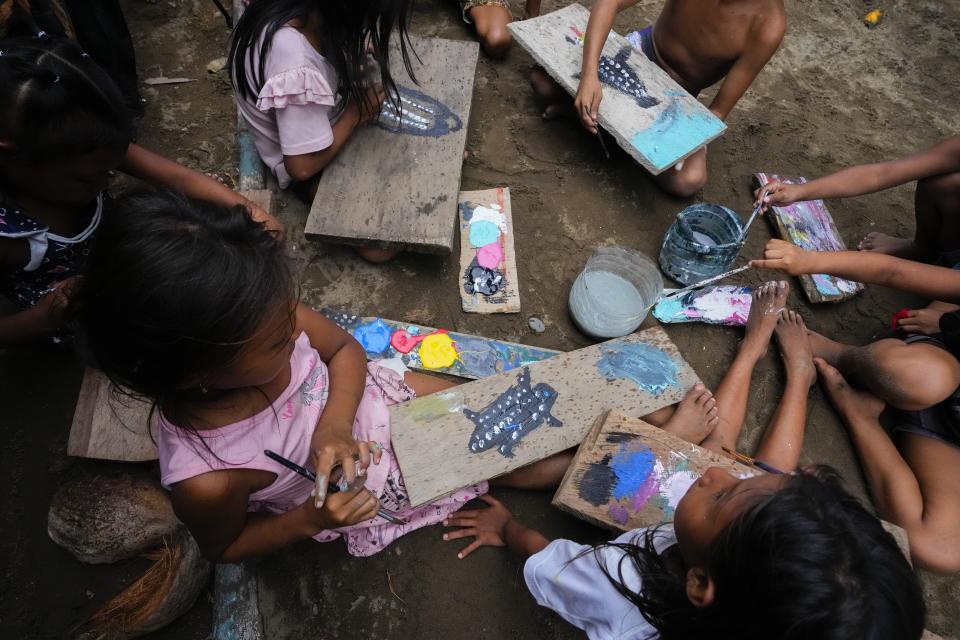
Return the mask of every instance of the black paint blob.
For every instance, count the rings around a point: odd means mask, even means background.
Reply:
[[[490,269],[479,265],[475,257],[464,272],[463,281],[464,292],[472,295],[477,293],[487,296],[493,295],[503,290],[506,285],[506,280],[503,273],[496,269]]]

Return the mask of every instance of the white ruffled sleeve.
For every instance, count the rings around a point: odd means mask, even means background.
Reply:
[[[327,107],[333,107],[336,103],[336,88],[331,86],[327,77],[318,69],[308,66],[303,66],[286,70],[271,77],[265,82],[258,95],[256,106],[261,111],[268,111],[272,109],[283,109],[292,105],[296,106],[315,105]]]

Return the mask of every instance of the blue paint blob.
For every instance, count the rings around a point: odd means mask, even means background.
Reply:
[[[599,373],[607,379],[612,380],[619,378],[632,380],[638,387],[657,396],[671,386],[679,387],[679,368],[676,362],[662,350],[644,343],[632,343],[620,340],[607,345],[597,365]]]
[[[484,220],[480,220],[470,224],[469,233],[469,241],[472,247],[479,248],[499,241],[500,231],[498,226],[492,222]]]
[[[656,458],[651,450],[644,448],[637,451],[622,451],[614,456],[609,465],[618,480],[613,488],[612,493],[614,499],[633,498],[638,494],[643,486],[648,483],[656,462]]]
[[[377,355],[382,354],[389,346],[392,329],[379,318],[364,325],[358,326],[352,333],[353,337],[362,345],[368,354]]]
[[[699,112],[688,112],[677,98],[673,98],[649,127],[636,133],[631,140],[631,144],[652,164],[659,170],[668,168],[722,132],[726,127],[722,120],[712,114]]]
[[[666,298],[657,303],[653,311],[653,315],[661,322],[671,322],[675,318],[681,317],[684,307],[682,300],[683,296],[675,296],[670,298]]]
[[[459,356],[464,368],[470,373],[478,378],[494,375],[508,369],[504,364],[505,356],[495,343],[485,340],[466,336],[456,335],[455,340]]]

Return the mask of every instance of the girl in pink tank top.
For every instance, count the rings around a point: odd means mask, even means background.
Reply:
[[[392,450],[387,406],[451,386],[445,381],[421,374],[400,373],[367,361],[364,349],[348,334],[321,315],[296,302],[294,277],[281,243],[242,207],[226,210],[161,191],[120,200],[114,216],[103,219],[100,241],[91,256],[76,315],[81,340],[95,363],[117,384],[153,400],[159,417],[158,441],[163,485],[170,489],[175,512],[191,531],[206,557],[227,563],[267,553],[309,536],[324,542],[343,536],[352,555],[372,555],[408,531],[440,522],[466,502],[487,492],[487,482],[473,485],[423,507],[412,509]],[[558,482],[570,457],[561,455],[502,478],[503,485],[543,489]],[[264,455],[267,449],[315,471],[319,481],[310,482]],[[326,494],[330,478],[345,482],[347,490]],[[378,515],[380,508],[392,512],[406,524],[393,524]]]

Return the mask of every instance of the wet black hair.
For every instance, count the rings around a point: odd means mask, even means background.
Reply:
[[[207,390],[205,384],[233,361],[271,313],[280,313],[287,303],[292,317],[296,292],[291,264],[275,233],[252,219],[246,206],[225,208],[166,191],[125,195],[103,219],[70,315],[81,353],[90,364],[102,370],[115,385],[152,401],[165,418],[179,427],[190,429],[195,420],[190,409],[230,391]]]
[[[381,80],[389,99],[399,104],[399,96],[390,69],[390,41],[394,31],[398,32],[400,51],[407,73],[415,80],[410,61],[411,46],[407,31],[413,0],[258,0],[251,3],[235,26],[231,39],[228,60],[228,67],[231,79],[241,96],[255,100],[265,81],[265,63],[275,32],[295,19],[305,23],[313,16],[318,17],[321,25],[319,35],[323,56],[332,64],[339,77],[340,109],[349,100],[362,105],[367,99],[364,74],[360,67],[368,60],[367,44],[373,48],[372,55],[380,68]],[[257,58],[256,46],[262,36],[263,46]],[[249,65],[252,78],[248,78],[246,70]]]
[[[17,160],[33,164],[56,158],[70,158],[101,149],[124,150],[133,139],[133,122],[120,90],[107,74],[75,42],[50,36],[41,31],[36,36],[0,39],[0,140],[12,145],[0,152]]]
[[[685,571],[653,547],[657,529],[649,530],[634,543],[608,544],[625,552],[614,577],[598,555],[599,565],[620,593],[637,607],[646,620],[658,630],[663,640],[702,638],[740,640],[809,640],[915,640],[923,633],[925,610],[920,583],[891,534],[844,487],[835,471],[822,465],[787,476],[783,488],[746,509],[728,526],[713,544],[707,569],[716,586],[713,604],[697,609],[687,597]],[[624,570],[630,566],[643,577],[639,594],[624,587]]]

